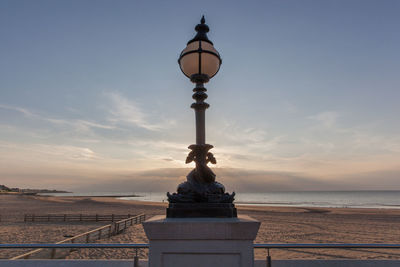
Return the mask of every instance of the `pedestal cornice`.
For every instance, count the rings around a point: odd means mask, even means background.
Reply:
[[[257,234],[260,224],[261,223],[248,216],[242,215],[236,218],[166,218],[163,214],[152,218],[143,223],[143,226],[147,236],[151,240],[254,240]]]

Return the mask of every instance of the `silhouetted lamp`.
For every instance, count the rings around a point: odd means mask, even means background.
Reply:
[[[207,36],[209,28],[205,23],[204,15],[200,23],[194,28],[197,32],[196,36],[187,43],[187,47],[181,52],[178,62],[182,71],[196,86],[193,90],[193,98],[197,101],[190,106],[195,110],[196,124],[196,144],[190,145],[191,151],[186,159],[186,163],[195,162],[196,166],[187,176],[187,180],[179,185],[176,193],[171,194],[167,193],[169,204],[167,211],[167,217],[237,217],[237,213],[233,203],[235,193],[230,194],[225,192],[225,187],[220,183],[215,181],[216,176],[213,172],[207,165],[209,163],[215,164],[216,160],[210,150],[213,146],[205,143],[205,111],[210,105],[203,101],[208,97],[206,93],[207,89],[203,87],[218,71],[222,62],[219,54]]]

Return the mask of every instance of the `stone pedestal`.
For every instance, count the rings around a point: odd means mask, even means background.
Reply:
[[[253,267],[254,263],[253,242],[257,234],[260,224],[259,222],[247,216],[240,216],[237,218],[168,218],[160,215],[152,218],[143,223],[144,229],[150,243],[149,258],[149,267],[236,267]]]

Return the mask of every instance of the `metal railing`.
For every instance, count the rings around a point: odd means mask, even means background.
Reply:
[[[0,249],[28,249],[26,248],[33,249],[53,249],[51,250],[60,249],[77,249],[81,248],[85,249],[92,248],[100,249],[113,248],[121,249],[126,248],[133,249],[135,250],[134,263],[134,267],[139,267],[139,258],[138,253],[139,249],[145,249],[149,248],[149,244],[138,244],[130,243],[118,244],[120,243],[114,244],[102,244],[94,243],[88,244],[82,243],[78,244],[78,243],[73,244],[72,242],[67,244],[0,244]]]
[[[112,222],[117,221],[135,216],[136,215],[130,214],[43,214],[24,214],[24,222],[66,222],[70,221],[81,222],[97,222],[108,221]]]
[[[324,243],[316,244],[307,243],[303,244],[267,244],[269,243],[261,244],[258,243],[253,245],[255,249],[267,249],[267,257],[266,259],[267,267],[271,267],[271,262],[270,249],[291,249],[295,248],[300,249],[400,249],[400,244],[376,244],[354,243],[346,244],[338,243],[328,244]],[[88,244],[82,243],[69,243],[67,244],[0,244],[0,249],[28,249],[26,248],[35,249],[72,249],[87,248],[105,249],[109,248],[126,249],[135,249],[134,263],[134,267],[139,267],[138,249],[149,249],[149,244],[122,243],[104,244],[92,243]]]
[[[104,237],[109,238],[113,236],[121,233],[130,226],[144,222],[146,218],[146,214],[141,214],[136,216],[125,219],[85,232],[63,240],[58,242],[52,245],[61,245],[70,243],[83,242],[81,241],[88,243],[93,240],[98,240],[104,238]],[[43,252],[43,248],[42,247],[15,257],[11,258],[12,260],[21,259],[28,259],[33,255],[38,253]],[[48,258],[52,259],[56,258],[56,248],[52,248],[52,249],[48,255]],[[60,256],[66,256],[65,253]]]
[[[270,249],[329,249],[400,249],[400,244],[385,244],[373,243],[369,244],[361,243],[349,243],[345,244],[341,243],[318,243],[310,244],[312,243],[292,244],[271,244],[265,243],[263,244],[257,243],[252,245],[256,249],[266,249],[267,253],[266,260],[266,267],[271,267],[272,265],[271,260]]]
[[[56,244],[48,243],[46,244],[0,244],[0,249],[27,249],[48,248],[52,248],[50,249],[57,248],[55,249],[60,248],[60,249],[67,248],[71,248],[75,249],[82,248],[119,248],[117,249],[129,248],[134,249],[149,248],[149,244],[145,243],[141,244],[131,243],[76,243],[60,244]]]
[[[400,244],[386,244],[374,243],[370,244],[360,243],[349,243],[345,244],[341,243],[316,243],[288,244],[271,244],[267,243],[261,244],[262,243],[257,243],[252,245],[257,249],[259,248],[270,249],[279,249],[300,248],[304,248],[302,249],[308,248],[312,249],[313,248],[319,249],[328,248],[340,249],[361,248],[373,248],[386,249],[390,248],[393,249],[398,249],[400,248]]]

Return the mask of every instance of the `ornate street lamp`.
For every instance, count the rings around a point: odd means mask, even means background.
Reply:
[[[196,167],[187,176],[187,181],[179,185],[176,193],[171,194],[167,193],[169,204],[167,211],[167,217],[237,217],[236,209],[233,203],[235,193],[230,194],[225,192],[225,188],[222,184],[215,181],[216,176],[213,172],[207,165],[209,162],[216,165],[216,160],[210,150],[213,146],[205,143],[205,111],[210,105],[204,101],[207,97],[205,85],[218,71],[222,62],[219,54],[207,36],[209,28],[206,24],[203,16],[200,23],[194,28],[197,32],[195,37],[187,43],[187,47],[181,52],[178,62],[182,71],[197,86],[192,90],[194,91],[193,98],[197,101],[190,106],[195,110],[196,124],[196,144],[189,146],[190,152],[185,163],[196,162]]]

